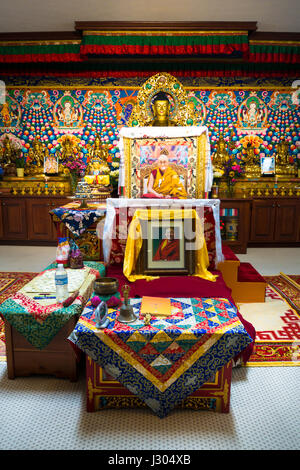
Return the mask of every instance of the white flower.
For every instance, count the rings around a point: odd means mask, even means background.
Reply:
[[[215,170],[213,171],[213,175],[215,178],[219,178],[223,176],[224,172],[221,170]]]

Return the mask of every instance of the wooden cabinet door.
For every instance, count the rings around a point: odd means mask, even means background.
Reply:
[[[26,207],[25,200],[15,197],[17,198],[4,198],[2,201],[2,208],[3,234],[3,238],[9,240],[27,240],[27,226]]]
[[[276,203],[276,210],[275,231],[274,240],[277,242],[296,242],[298,237],[298,205],[296,200],[278,200]]]
[[[52,210],[56,208],[61,207],[69,203],[70,203],[70,199],[64,198],[56,198],[51,200],[51,205],[50,210]],[[52,216],[50,216],[51,217],[52,235],[51,241],[57,241],[58,236],[57,233],[56,223],[53,222]]]
[[[274,241],[274,231],[275,221],[276,205],[275,200],[253,200],[252,205],[251,225],[250,236],[250,241],[257,242],[270,242]]]
[[[250,202],[246,200],[237,200],[234,199],[230,200],[221,200],[221,214],[223,209],[236,209],[237,213],[238,221],[237,238],[235,241],[223,239],[224,243],[230,246],[230,247],[234,253],[247,253],[247,245],[249,237],[249,231],[250,209]]]
[[[52,221],[49,212],[51,208],[51,203],[50,199],[44,198],[37,198],[35,199],[28,199],[27,202],[28,228],[28,236],[29,240],[36,241],[40,240],[43,241],[52,241]]]

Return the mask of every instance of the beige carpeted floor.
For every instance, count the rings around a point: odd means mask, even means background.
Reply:
[[[234,368],[231,391],[231,406],[229,414],[183,410],[176,410],[163,420],[153,415],[150,410],[108,410],[88,414],[85,409],[86,393],[84,376],[76,383],[49,377],[18,378],[14,380],[7,380],[6,363],[0,363],[0,390],[1,418],[0,449],[17,450],[109,450],[112,456],[118,450],[177,450],[298,450],[300,446],[300,367],[292,367]],[[0,271],[39,271],[55,257],[55,248],[0,247]],[[243,261],[249,261],[264,275],[277,274],[281,271],[291,274],[299,274],[299,259],[300,249],[276,249],[276,257],[273,250],[260,249],[249,249],[248,255],[243,255]]]

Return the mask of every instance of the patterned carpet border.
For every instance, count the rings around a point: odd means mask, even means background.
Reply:
[[[4,302],[6,299],[14,294],[37,275],[39,273],[19,272],[0,272],[0,304]],[[4,322],[0,315],[0,362],[5,362],[6,360],[5,339]]]
[[[278,274],[280,275],[274,276],[264,276],[266,282],[278,292],[291,307],[295,309],[300,314],[300,275],[287,275],[283,273]]]
[[[289,322],[286,327],[287,334],[291,333],[292,339],[261,341],[256,339],[252,355],[246,365],[251,367],[276,366],[300,366],[300,275],[287,275],[281,272],[278,276],[264,276],[269,288],[275,293],[275,298],[279,298],[287,303],[291,308],[287,310],[287,316],[289,316]]]

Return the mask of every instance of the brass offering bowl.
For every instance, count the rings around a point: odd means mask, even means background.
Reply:
[[[119,291],[118,290],[119,284],[117,279],[115,278],[107,277],[103,277],[94,281],[94,292],[99,295],[110,295],[114,294]]]

